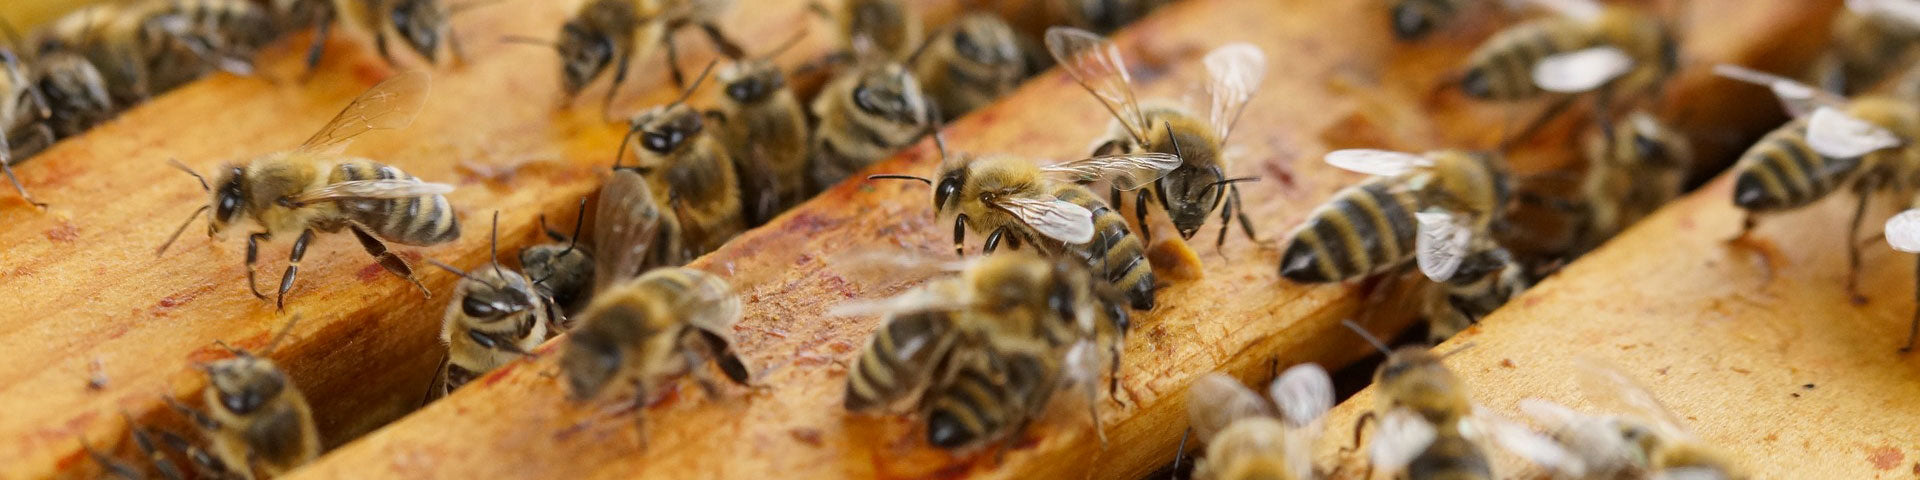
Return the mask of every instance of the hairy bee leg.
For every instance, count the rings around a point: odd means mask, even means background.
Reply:
[[[255,297],[264,301],[267,297],[257,289],[255,267],[258,257],[258,241],[264,239],[270,239],[270,233],[262,231],[253,233],[248,236],[245,260],[245,265],[247,272],[249,287]]]
[[[1099,400],[1099,390],[1096,384],[1090,382],[1082,389],[1085,395],[1088,408],[1089,417],[1101,446],[1101,450],[1106,450],[1108,443],[1107,437],[1104,432],[1104,426],[1100,419]]]
[[[105,453],[95,449],[84,438],[80,441],[84,451],[94,462],[102,467],[104,475],[130,480],[141,480],[145,477],[138,470],[128,463],[117,460]]]
[[[23,200],[37,207],[44,209],[48,207],[46,203],[37,201],[28,193],[11,168],[11,159],[9,153],[9,147],[6,143],[4,138],[0,138],[0,173],[4,173],[13,186],[18,192]],[[0,137],[4,137],[5,133],[0,133]]]
[[[956,255],[964,257],[964,239],[967,222],[966,224],[967,217],[965,213],[961,213],[956,215],[953,231],[953,244]]]
[[[1135,214],[1143,241],[1152,241],[1152,237],[1147,219],[1148,213],[1148,205],[1153,195],[1153,188],[1141,188],[1136,195],[1135,202]]]
[[[1255,243],[1260,243],[1261,241],[1256,234],[1246,208],[1245,208],[1239,191],[1236,186],[1230,186],[1229,191],[1231,195],[1229,202],[1236,212],[1235,217],[1248,240]]]
[[[427,298],[432,298],[431,292],[412,276],[413,271],[409,265],[402,259],[388,250],[384,243],[365,231],[359,225],[352,225],[350,229],[368,253],[376,258],[381,266],[390,272],[408,281],[420,289]]]
[[[235,472],[223,461],[211,454],[203,448],[194,445],[179,435],[163,430],[158,433],[166,444],[185,453],[194,466],[198,477],[222,479],[227,478],[245,478]]]
[[[1001,226],[990,232],[985,241],[983,248],[983,254],[991,254],[995,252],[1000,242],[1008,230],[1005,226]],[[1010,244],[1017,243],[1017,240],[1013,240],[1008,236]]]
[[[152,433],[136,424],[130,414],[122,412],[129,426],[129,435],[133,438],[137,448],[145,455],[162,477],[171,480],[180,480],[184,479],[184,474],[155,444]]]
[[[284,310],[284,300],[286,293],[290,290],[297,275],[298,267],[305,254],[307,246],[312,241],[314,231],[306,228],[293,244],[290,255],[288,265],[283,275],[278,291],[276,302],[277,309]]]
[[[699,25],[716,47],[724,55],[735,60],[743,58],[747,55],[742,47],[724,34],[717,25],[711,22],[704,22]]]
[[[1858,232],[1863,221],[1870,199],[1869,192],[1864,189],[1858,192],[1858,199],[1851,221],[1847,239],[1849,263],[1849,268],[1846,286],[1846,291],[1853,305],[1865,305],[1869,299],[1858,290],[1858,279],[1860,274],[1861,256],[1861,247],[1858,241]]]
[[[306,71],[302,76],[303,80],[310,78],[314,74],[323,55],[333,22],[331,17],[335,14],[330,9],[326,10],[316,15],[313,36],[305,59]]]
[[[619,120],[609,116],[615,99],[621,87],[626,80],[632,56],[631,52],[622,51],[619,55],[616,63],[614,77],[603,100],[602,109],[603,118],[611,122],[618,122]]]

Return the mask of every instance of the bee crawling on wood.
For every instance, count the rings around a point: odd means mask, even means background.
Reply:
[[[1230,376],[1216,372],[1203,376],[1190,385],[1187,393],[1190,424],[1206,444],[1205,457],[1195,464],[1193,478],[1205,480],[1248,480],[1261,479],[1308,480],[1319,478],[1312,457],[1312,450],[1320,438],[1324,413],[1331,408],[1334,397],[1332,381],[1324,369],[1314,363],[1293,366],[1277,377],[1268,390],[1271,403]]]
[[[706,112],[707,117],[717,121],[719,131],[735,164],[748,223],[756,226],[808,198],[807,171],[810,153],[807,111],[789,85],[787,76],[771,59],[797,44],[805,34],[804,30],[780,46],[758,57],[736,60],[721,68],[716,74],[724,92],[718,108]]]
[[[1503,160],[1495,154],[1458,151],[1439,151],[1415,154],[1379,150],[1353,149],[1327,153],[1328,164],[1377,177],[1337,192],[1292,233],[1280,265],[1280,275],[1297,282],[1335,282],[1389,271],[1413,259],[1423,274],[1437,282],[1449,282],[1474,250],[1475,238],[1488,236],[1504,222],[1503,214],[1511,194],[1510,178]]]
[[[719,394],[707,365],[711,360],[731,382],[748,385],[749,371],[732,348],[731,328],[741,315],[740,299],[724,279],[708,272],[680,267],[658,268],[614,285],[596,295],[570,333],[559,363],[573,402],[593,400],[614,384],[630,381],[636,386],[635,405],[645,405],[662,392],[665,383],[690,373],[711,396]]]
[[[611,70],[613,75],[602,105],[603,116],[610,114],[613,101],[627,78],[632,59],[646,57],[661,44],[665,46],[669,73],[676,86],[687,86],[678,64],[678,51],[673,39],[674,32],[689,26],[699,26],[725,57],[738,59],[746,56],[743,49],[721,32],[717,25],[718,18],[733,6],[735,0],[592,0],[581,3],[561,27],[558,39],[552,41],[509,36],[508,41],[552,47],[560,55],[564,95],[570,103],[590,83]]]
[[[317,232],[350,231],[385,269],[411,282],[430,298],[432,294],[412,276],[412,267],[388,249],[385,241],[424,246],[450,242],[460,235],[455,213],[443,195],[453,190],[451,185],[424,182],[394,167],[341,153],[351,139],[372,130],[407,127],[424,102],[430,81],[424,72],[403,73],[377,84],[352,102],[321,131],[293,150],[259,155],[243,165],[226,166],[213,183],[176,161],[174,165],[196,178],[211,197],[155,251],[158,256],[202,213],[211,211],[207,235],[214,237],[242,222],[251,221],[261,228],[247,236],[246,264],[250,291],[263,300],[267,297],[258,290],[253,267],[258,258],[258,242],[297,233],[275,305],[283,309],[285,294],[291,289],[305,250]]]
[[[1554,478],[1611,478],[1714,479],[1727,480],[1747,478],[1722,452],[1698,439],[1655,396],[1618,369],[1591,358],[1577,358],[1574,378],[1590,402],[1610,411],[1606,413],[1584,413],[1553,402],[1535,398],[1521,399],[1518,409],[1545,429],[1552,441],[1543,444],[1538,435],[1518,425],[1499,425],[1489,433],[1506,448],[1555,473]]]

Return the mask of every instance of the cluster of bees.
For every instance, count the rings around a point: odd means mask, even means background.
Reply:
[[[632,64],[663,51],[681,98],[633,114],[589,223],[585,198],[571,235],[542,226],[552,242],[521,250],[517,269],[498,260],[469,268],[431,262],[461,277],[442,319],[447,355],[428,397],[442,396],[568,331],[559,365],[572,399],[583,403],[626,388],[643,405],[689,375],[710,395],[723,394],[707,364],[738,385],[753,382],[730,337],[743,306],[725,277],[680,265],[931,134],[943,159],[934,175],[878,174],[868,179],[919,181],[931,188],[934,216],[952,224],[956,254],[969,232],[984,237],[983,254],[958,262],[910,258],[931,280],[900,295],[845,303],[833,315],[883,317],[879,328],[849,366],[843,407],[855,413],[914,415],[930,445],[966,452],[1015,441],[1064,392],[1082,395],[1098,432],[1101,382],[1115,398],[1132,310],[1151,310],[1159,285],[1146,253],[1155,209],[1184,241],[1217,217],[1221,245],[1234,227],[1259,240],[1242,200],[1228,145],[1238,119],[1268,74],[1265,53],[1251,44],[1230,43],[1206,53],[1205,111],[1170,102],[1137,101],[1121,49],[1101,36],[1162,2],[1146,0],[1051,0],[1058,25],[1030,39],[996,16],[977,12],[930,31],[906,1],[852,0],[813,9],[833,25],[838,50],[806,67],[834,70],[812,101],[802,101],[773,59],[801,38],[759,55],[747,54],[719,25],[729,0],[593,0],[581,2],[553,39],[509,38],[553,49],[568,99],[610,76],[601,109],[609,114]],[[1532,0],[1541,14],[1495,34],[1467,59],[1457,85],[1464,95],[1492,102],[1552,104],[1542,119],[1587,100],[1591,131],[1577,149],[1587,158],[1578,196],[1554,203],[1525,195],[1501,152],[1442,149],[1419,154],[1362,148],[1330,152],[1325,162],[1372,177],[1338,192],[1281,241],[1280,276],[1302,284],[1400,277],[1421,284],[1416,295],[1435,342],[1469,326],[1547,274],[1678,196],[1693,161],[1688,140],[1649,110],[1681,63],[1680,36],[1670,17],[1642,7],[1575,0]],[[102,6],[81,11],[38,32],[29,60],[8,59],[7,123],[17,159],[73,132],[62,119],[101,120],[117,109],[211,71],[250,72],[251,52],[280,33],[311,25],[317,32],[308,63],[313,65],[333,20],[372,32],[384,58],[390,32],[432,62],[441,42],[462,56],[447,19],[457,10],[434,1],[150,0],[152,7]],[[1390,349],[1350,323],[1387,356],[1375,379],[1368,466],[1413,478],[1494,478],[1485,450],[1497,445],[1567,478],[1613,478],[1628,474],[1685,478],[1740,478],[1740,474],[1623,374],[1602,365],[1583,366],[1594,401],[1626,406],[1620,414],[1589,414],[1539,400],[1522,404],[1545,434],[1476,407],[1440,355],[1423,348]],[[348,141],[372,130],[405,128],[426,99],[428,75],[409,71],[380,82],[302,145],[202,175],[183,165],[210,196],[173,238],[206,213],[209,235],[251,223],[246,259],[251,290],[259,241],[295,236],[276,302],[284,306],[306,246],[320,232],[350,231],[384,268],[426,290],[387,242],[421,246],[451,242],[461,234],[444,184],[426,182],[378,161],[341,154]],[[1851,95],[1906,67],[1888,63],[1920,40],[1920,14],[1898,0],[1855,0],[1838,22],[1833,50],[1812,84],[1732,66],[1717,72],[1771,88],[1797,118],[1758,142],[1737,165],[1735,203],[1755,215],[1800,207],[1846,186],[1861,194],[1856,230],[1869,192],[1910,193],[1917,161],[1907,139],[1920,135],[1920,81],[1902,78],[1894,93]],[[206,433],[206,445],[135,425],[134,442],[163,477],[186,476],[162,447],[181,449],[205,477],[277,475],[317,457],[320,444],[306,402],[284,374],[262,355],[233,348],[236,357],[207,365],[206,409],[174,405]],[[1202,377],[1190,389],[1191,420],[1207,451],[1195,475],[1204,478],[1315,478],[1321,474],[1308,456],[1334,395],[1325,370],[1307,363],[1276,376],[1270,401],[1223,374]],[[1111,127],[1084,159],[1046,165],[1010,155],[949,152],[938,132],[942,122],[988,104],[1049,63],[1058,65],[1112,115]],[[1471,0],[1392,0],[1385,12],[1394,33],[1410,43],[1485,5]],[[1539,238],[1508,214],[1526,202],[1546,203],[1576,220],[1573,234],[1514,253]],[[686,80],[673,37],[687,26],[701,30],[725,58]],[[1901,251],[1920,251],[1920,205],[1887,221],[1885,240]],[[145,470],[94,451],[94,457],[115,474],[137,478]],[[690,104],[710,77],[724,93],[710,109]],[[61,73],[60,62],[79,62],[81,74]]]

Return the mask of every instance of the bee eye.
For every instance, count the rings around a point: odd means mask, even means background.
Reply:
[[[757,85],[757,80],[747,80],[728,85],[726,92],[729,98],[739,101],[746,101],[755,98],[758,90]]]
[[[958,194],[961,187],[961,182],[959,178],[949,177],[941,182],[935,192],[935,201],[936,205],[945,205],[949,199],[953,198]]]
[[[1634,135],[1634,143],[1635,153],[1640,162],[1646,163],[1656,161],[1665,155],[1664,147],[1659,142],[1652,138],[1642,135]]]
[[[462,304],[462,312],[468,316],[479,318],[492,318],[498,316],[501,312],[490,303],[480,299],[476,296],[470,295],[463,299]]]
[[[671,147],[671,141],[666,134],[658,133],[647,133],[643,135],[646,148],[658,152],[667,152]]]
[[[982,60],[981,50],[969,32],[965,30],[957,30],[953,37],[953,44],[957,53],[966,58],[974,60]]]
[[[861,86],[856,88],[853,94],[856,106],[862,110],[871,113],[879,113],[880,109],[877,103],[876,95],[866,86]]]

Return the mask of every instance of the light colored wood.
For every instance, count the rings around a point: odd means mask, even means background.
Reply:
[[[24,34],[25,31],[82,6],[102,2],[107,0],[11,0],[0,6],[0,17]]]
[[[1124,406],[1103,400],[1104,450],[1078,411],[1054,415],[1007,451],[957,457],[925,447],[910,418],[850,419],[840,405],[846,365],[875,327],[875,320],[823,318],[821,313],[839,301],[890,294],[906,286],[882,279],[848,277],[830,268],[837,252],[882,247],[945,253],[951,226],[932,223],[925,186],[902,183],[844,184],[694,264],[728,276],[747,299],[746,317],[734,332],[760,389],[725,388],[715,400],[690,387],[639,414],[610,415],[619,401],[569,406],[554,370],[560,340],[543,347],[541,358],[493,373],[439,403],[344,447],[298,473],[296,477],[599,478],[947,478],[976,475],[997,478],[1136,478],[1170,461],[1185,421],[1184,388],[1195,375],[1220,369],[1247,378],[1264,375],[1271,361],[1341,364],[1367,352],[1337,322],[1354,314],[1365,291],[1357,286],[1302,287],[1276,278],[1277,252],[1236,237],[1215,254],[1210,226],[1200,239],[1207,276],[1160,290],[1161,306],[1136,321],[1122,383]],[[1366,146],[1415,150],[1441,146],[1491,146],[1501,137],[1493,125],[1527,110],[1472,104],[1450,93],[1428,94],[1493,25],[1484,22],[1419,45],[1398,45],[1387,38],[1383,13],[1370,2],[1275,2],[1268,0],[1193,0],[1170,7],[1117,37],[1135,66],[1143,97],[1173,97],[1198,90],[1201,54],[1228,41],[1251,41],[1267,51],[1273,68],[1235,136],[1240,161],[1230,171],[1266,177],[1246,190],[1261,236],[1276,240],[1335,189],[1358,179],[1317,162],[1331,148]],[[1804,61],[1818,42],[1762,41],[1818,28],[1835,3],[1703,1],[1693,10],[1722,28],[1695,30],[1696,57],[1671,98],[1733,104],[1766,102],[1765,93],[1729,88],[1698,73],[1707,62],[1768,60],[1791,64]],[[1061,74],[1035,79],[1016,94],[953,125],[947,134],[952,148],[1058,158],[1077,156],[1106,123],[1106,113]],[[1687,126],[1720,135],[1751,136],[1766,127],[1767,117],[1698,113]],[[1530,153],[1516,156],[1519,168],[1537,171],[1567,162],[1564,129]],[[938,161],[925,144],[874,171],[928,173]]]

